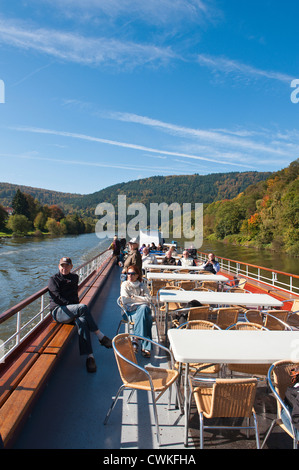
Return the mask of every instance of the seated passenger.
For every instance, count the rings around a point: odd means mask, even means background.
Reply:
[[[138,336],[142,336],[146,338],[152,339],[152,335],[151,331],[152,327],[152,317],[150,305],[151,297],[147,287],[142,281],[141,273],[137,265],[132,265],[128,267],[127,274],[127,280],[121,284],[121,300],[126,311],[134,323],[134,333]],[[151,342],[142,339],[141,352],[144,357],[150,357],[151,346]],[[133,346],[136,353],[139,346],[137,338],[133,342]]]
[[[215,274],[220,271],[220,266],[218,262],[215,260],[215,256],[213,253],[209,253],[208,258],[208,260],[201,265],[200,268],[200,269],[204,269],[205,271],[209,271],[214,274]]]
[[[157,264],[157,260],[155,256],[149,251],[148,247],[146,247],[143,249],[142,260],[142,268],[151,264]]]
[[[175,258],[172,257],[172,251],[168,250],[170,251],[167,251],[166,255],[163,259],[162,264],[165,265],[176,265],[176,261]]]
[[[50,311],[54,320],[59,323],[75,323],[78,331],[79,345],[80,355],[87,355],[86,365],[88,372],[96,372],[96,365],[91,342],[90,332],[93,332],[97,337],[101,345],[107,348],[112,348],[112,341],[101,332],[95,322],[87,305],[80,303],[78,295],[78,284],[79,276],[71,271],[73,266],[70,257],[62,257],[59,263],[59,272],[53,275],[48,282],[48,286],[50,298]]]
[[[183,257],[178,261],[178,265],[180,265],[187,268],[190,266],[194,266],[196,265],[194,260],[193,258],[189,256],[189,252],[186,250],[184,250],[183,255]]]

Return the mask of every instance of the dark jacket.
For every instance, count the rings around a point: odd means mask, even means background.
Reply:
[[[291,407],[291,415],[293,424],[296,429],[299,430],[299,388],[297,387],[291,386],[287,388],[285,395],[285,403]]]
[[[137,265],[141,273],[142,271],[142,258],[140,253],[137,248],[136,250],[130,251],[125,260],[124,265],[123,271],[126,272],[130,265]]]
[[[52,311],[55,307],[79,303],[78,292],[78,284],[79,278],[77,274],[71,273],[67,276],[63,276],[59,271],[49,279],[48,285],[50,300],[50,310]]]
[[[163,265],[176,265],[176,261],[175,258],[171,257],[169,258],[166,256],[165,256],[162,262]]]

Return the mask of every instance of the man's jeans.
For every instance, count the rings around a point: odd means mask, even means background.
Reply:
[[[89,309],[86,305],[82,304],[72,304],[70,305],[57,307],[52,311],[52,315],[55,321],[59,323],[68,323],[75,322],[78,331],[79,341],[79,347],[80,355],[87,355],[92,353],[92,347],[91,343],[90,332],[94,332],[98,330],[98,327],[95,322],[91,314]]]
[[[151,331],[152,327],[152,319],[151,310],[148,305],[143,304],[138,306],[136,310],[127,313],[132,319],[134,323],[134,333],[137,336],[142,336],[147,338],[152,339],[152,335]],[[151,350],[151,346],[152,346],[151,342],[142,340],[142,349]]]

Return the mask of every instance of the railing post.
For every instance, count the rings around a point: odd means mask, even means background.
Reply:
[[[44,318],[44,295],[42,295],[41,298],[41,322]]]
[[[16,344],[17,346],[20,342],[20,337],[21,321],[21,311],[18,311],[17,313],[17,317],[16,334],[17,332],[16,337]]]

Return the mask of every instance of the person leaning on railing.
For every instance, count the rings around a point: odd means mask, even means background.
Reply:
[[[75,322],[78,331],[79,341],[79,347],[80,355],[87,355],[86,365],[88,372],[96,372],[96,366],[91,343],[90,332],[95,333],[99,340],[100,344],[108,348],[112,348],[112,343],[110,339],[102,333],[96,324],[87,305],[79,302],[78,291],[78,286],[79,276],[71,271],[73,266],[70,257],[62,257],[59,263],[59,272],[53,275],[48,282],[48,286],[50,298],[50,309],[53,319],[59,323],[70,323]]]

